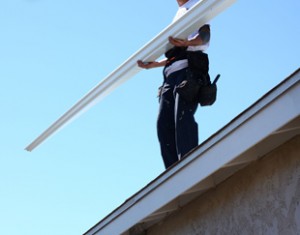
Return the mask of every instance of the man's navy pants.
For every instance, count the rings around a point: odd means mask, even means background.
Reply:
[[[198,145],[198,126],[194,118],[194,115],[197,109],[198,104],[188,102],[183,99],[175,92],[176,88],[182,81],[186,79],[187,69],[182,69],[171,74],[165,79],[160,96],[160,102],[159,113],[157,123],[158,138],[160,143],[161,151],[165,167],[167,168],[176,162],[192,149]]]

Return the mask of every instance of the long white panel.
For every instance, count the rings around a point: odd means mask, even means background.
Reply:
[[[75,118],[81,114],[114,90],[118,86],[125,82],[141,70],[136,64],[137,60],[150,61],[155,60],[162,55],[165,51],[171,47],[168,41],[168,37],[171,36],[179,38],[184,38],[192,32],[213,18],[236,1],[234,0],[202,0],[197,4],[178,20],[167,27],[153,39],[134,54],[104,79],[81,99],[48,128],[30,144],[25,148],[27,151],[31,151],[53,134]]]

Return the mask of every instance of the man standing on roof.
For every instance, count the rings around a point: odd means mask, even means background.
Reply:
[[[210,27],[206,24],[197,31],[192,34],[185,40],[171,37],[170,36],[169,41],[174,47],[165,54],[167,58],[160,61],[154,61],[148,62],[138,61],[138,66],[147,69],[159,67],[163,67],[164,81],[160,93],[160,102],[159,113],[157,123],[157,132],[164,164],[166,169],[186,155],[187,153],[198,145],[198,126],[194,116],[198,105],[197,101],[188,101],[176,92],[176,88],[185,80],[187,79],[189,69],[189,65],[187,57],[187,51],[199,52],[206,55],[203,51],[207,49],[209,45],[210,35]],[[199,0],[177,0],[179,7],[173,21],[175,21],[188,11]],[[207,60],[207,74],[208,72],[208,58]]]

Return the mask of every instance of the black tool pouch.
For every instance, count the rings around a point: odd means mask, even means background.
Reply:
[[[217,86],[216,84],[220,76],[221,75],[216,75],[218,76],[214,79],[213,83],[210,82],[206,85],[200,87],[198,97],[198,101],[201,106],[208,106],[214,104],[215,100],[216,102],[217,94]]]
[[[217,95],[217,86],[216,84],[220,76],[221,75],[217,75],[217,76],[211,84],[209,73],[209,61],[208,56],[207,54],[200,51],[187,51],[187,57],[191,73],[190,78],[192,75],[193,79],[198,80],[198,84],[200,84],[198,91],[197,99],[198,103],[202,106],[207,106],[212,105],[216,101]]]
[[[189,102],[199,102],[199,94],[201,87],[205,86],[209,84],[210,84],[210,80],[208,72],[209,64],[208,58],[207,54],[206,54],[201,51],[186,51],[186,55],[188,60],[188,66],[186,78],[176,89],[177,93],[182,96],[182,98]]]
[[[193,73],[191,72],[189,68],[187,70],[187,76],[186,80],[182,81],[176,88],[176,92],[185,100],[189,102],[198,102],[198,98],[199,90],[201,86],[201,83],[199,79],[195,79],[195,77],[193,77]]]

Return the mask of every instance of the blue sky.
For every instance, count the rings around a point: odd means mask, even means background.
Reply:
[[[161,69],[142,71],[87,112],[30,153],[23,150],[26,146],[92,88],[131,55],[154,37],[170,23],[177,8],[175,0],[138,1],[134,0],[110,2],[91,0],[86,1],[46,0],[0,0],[0,77],[1,81],[0,92],[1,113],[0,118],[0,234],[19,235],[51,235],[82,234],[161,173],[164,169],[156,136],[156,120],[158,107],[157,88],[162,82]],[[196,115],[199,126],[199,137],[202,142],[222,127],[285,78],[299,68],[300,43],[300,2],[296,0],[265,0],[243,1],[239,0],[233,6],[211,21],[212,33],[211,45],[208,52],[210,59],[210,73],[212,77],[220,73],[218,100],[213,107],[199,108]]]

